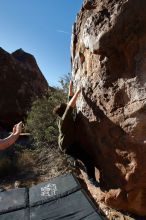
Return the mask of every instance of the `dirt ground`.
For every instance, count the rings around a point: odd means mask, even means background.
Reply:
[[[47,181],[50,179],[66,173],[74,173],[77,177],[81,184],[96,206],[103,219],[107,220],[144,220],[145,218],[133,216],[127,213],[123,213],[116,210],[114,210],[107,206],[103,203],[99,201],[99,194],[101,193],[99,189],[90,184],[86,177],[85,172],[79,169],[80,168],[76,169],[70,166],[69,159],[64,155],[60,154],[57,150],[50,149],[45,147],[40,149],[35,150],[27,149],[21,151],[18,156],[16,163],[15,170],[14,168],[5,176],[1,177],[0,184],[0,188],[8,189],[22,187],[29,187],[38,183]]]

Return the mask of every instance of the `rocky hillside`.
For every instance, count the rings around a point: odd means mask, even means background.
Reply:
[[[83,96],[78,100],[77,107],[80,112],[79,127],[80,136],[82,137],[82,143],[85,148],[93,158],[97,166],[100,170],[100,180],[102,185],[105,190],[103,200],[109,205],[117,209],[128,211],[141,215],[146,215],[146,136],[146,67],[146,52],[145,48],[146,42],[146,0],[85,0],[79,14],[73,27],[71,52],[72,54],[72,74],[75,81],[76,87],[83,86],[84,88]]]
[[[12,125],[19,121],[23,119],[33,100],[37,97],[43,96],[48,89],[48,84],[46,80],[40,70],[37,64],[35,59],[32,55],[27,53],[20,49],[11,54],[0,48],[0,127],[5,128],[11,128]]]

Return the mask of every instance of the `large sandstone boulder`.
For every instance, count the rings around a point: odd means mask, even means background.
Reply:
[[[37,97],[44,95],[48,89],[48,84],[46,80],[40,70],[38,66],[34,57],[20,49],[11,54],[7,52],[0,48],[0,127],[5,128],[10,128],[16,123],[23,119],[26,115],[27,112],[30,107],[33,100]]]
[[[81,86],[85,88],[83,94],[77,104],[78,111],[80,111],[79,131],[82,138],[82,144],[92,157],[100,171],[100,180],[102,185],[105,190],[103,199],[109,205],[115,208],[132,212],[141,215],[146,215],[146,0],[85,0],[81,10],[77,17],[76,22],[73,27],[71,51],[72,55],[72,73],[76,87]]]

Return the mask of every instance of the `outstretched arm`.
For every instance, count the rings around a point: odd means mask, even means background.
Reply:
[[[73,96],[70,101],[69,100],[68,106],[70,106],[74,108],[76,104],[77,99],[81,91],[81,89],[77,90],[77,91]]]
[[[19,124],[14,125],[13,130],[11,135],[4,139],[0,139],[0,150],[3,150],[9,147],[14,143],[15,143],[15,142],[18,138],[22,130],[22,127],[23,123],[21,122],[17,123]]]

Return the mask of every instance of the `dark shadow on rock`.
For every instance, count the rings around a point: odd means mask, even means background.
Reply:
[[[89,122],[89,120],[84,116],[82,112],[79,112],[77,116],[77,124],[78,132],[81,143],[84,148],[94,160],[95,166],[100,172],[100,182],[102,187],[107,190],[121,188],[123,190],[127,182],[126,182],[124,174],[121,172],[122,168],[127,167],[129,163],[132,163],[128,157],[128,152],[132,151],[130,145],[130,141],[129,137],[121,128],[121,127],[113,123],[103,112],[97,105],[97,104],[90,99],[86,95],[83,90],[83,96],[85,100],[89,106],[92,110],[96,120]],[[128,148],[126,147],[128,143]]]

